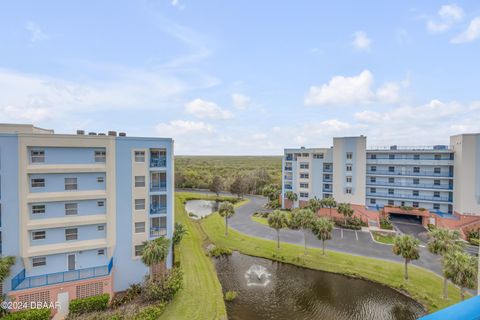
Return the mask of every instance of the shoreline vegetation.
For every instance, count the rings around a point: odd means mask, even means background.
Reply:
[[[429,313],[446,307],[460,301],[460,290],[450,283],[448,287],[449,299],[442,299],[443,285],[442,278],[430,271],[414,266],[410,266],[410,280],[406,281],[403,276],[403,264],[389,261],[326,250],[326,255],[322,256],[321,249],[309,248],[305,256],[302,246],[285,243],[281,243],[281,250],[276,249],[276,241],[256,238],[231,229],[226,237],[224,219],[217,213],[213,213],[206,218],[199,221],[192,221],[187,215],[184,208],[184,201],[195,199],[216,200],[232,200],[232,197],[219,197],[194,193],[178,192],[176,196],[176,219],[189,229],[189,235],[185,237],[177,252],[181,264],[185,271],[185,287],[168,307],[161,319],[187,318],[192,319],[208,318],[213,319],[226,319],[226,313],[223,292],[212,263],[206,254],[204,248],[210,244],[236,251],[252,256],[260,257],[321,271],[331,272],[375,282],[392,288],[401,292],[422,304]],[[240,201],[236,200],[235,207],[245,204],[248,200]]]

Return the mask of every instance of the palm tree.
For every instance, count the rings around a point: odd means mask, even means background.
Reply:
[[[453,231],[446,229],[433,229],[429,234],[430,238],[428,243],[428,247],[429,251],[442,257],[442,262],[445,266],[445,253],[456,250],[460,250],[463,248],[463,244],[460,239],[460,234],[457,230]],[[444,272],[444,278],[443,295],[444,299],[448,299],[448,278]]]
[[[334,223],[329,219],[325,217],[321,217],[316,219],[313,225],[312,232],[316,235],[318,239],[322,241],[322,254],[325,255],[325,242],[326,240],[330,240],[332,237],[332,232],[334,225]]]
[[[465,297],[465,288],[473,289],[475,285],[478,275],[477,271],[476,258],[462,251],[456,250],[452,251],[449,251],[445,254],[444,259],[444,273],[448,279],[449,279],[456,285],[460,287],[461,296],[462,302]]]
[[[225,235],[228,236],[228,219],[234,215],[235,214],[235,210],[233,205],[232,203],[228,201],[225,201],[220,204],[218,212],[219,212],[220,216],[224,217],[225,218],[225,222],[226,228]]]
[[[280,246],[280,229],[287,227],[288,223],[288,218],[285,212],[278,210],[276,210],[269,214],[268,219],[269,220],[267,220],[270,227],[276,230],[277,234],[277,247],[279,250]]]
[[[317,214],[318,210],[322,207],[322,203],[320,199],[318,199],[315,195],[315,197],[309,200],[307,206],[310,209],[315,213],[313,214]]]
[[[12,256],[6,256],[4,257],[0,257],[0,283],[4,283],[2,282],[9,276],[11,267],[15,264],[15,262],[16,258]],[[0,308],[0,317],[4,316],[8,313],[7,309],[3,308]],[[5,297],[5,295],[0,295],[0,303],[4,301]]]
[[[173,249],[172,252],[172,259],[175,263],[175,250],[176,246],[180,244],[181,241],[186,234],[188,234],[188,231],[183,224],[176,222],[174,226],[174,230],[172,238]]]
[[[291,224],[292,228],[298,229],[302,229],[304,239],[305,255],[307,252],[306,231],[312,228],[313,223],[315,219],[315,216],[313,212],[309,209],[301,209],[297,211],[292,215]]]
[[[295,208],[295,203],[298,199],[298,198],[297,194],[291,191],[287,191],[285,194],[285,196],[288,200],[292,202],[292,209]]]
[[[321,200],[322,206],[329,208],[330,218],[332,215],[332,208],[336,208],[337,206],[337,204],[334,198],[332,197],[326,197],[328,198],[324,198]]]
[[[405,260],[405,267],[404,274],[405,280],[408,280],[408,264],[410,261],[419,259],[420,255],[419,254],[419,240],[415,238],[410,235],[403,235],[399,236],[395,236],[394,243],[392,250],[394,254],[402,256]]]
[[[345,216],[345,226],[347,223],[347,218],[349,218],[354,214],[354,210],[351,207],[349,203],[340,203],[338,206],[338,212]]]
[[[169,252],[170,246],[170,240],[164,237],[160,237],[155,239],[148,241],[143,242],[143,250],[142,254],[141,259],[144,264],[149,267],[150,271],[150,281],[155,281],[155,266],[162,264],[162,279],[164,274],[164,268],[163,263],[167,257]]]

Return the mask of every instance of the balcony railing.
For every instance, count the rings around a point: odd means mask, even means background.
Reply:
[[[328,172],[329,173],[333,172],[333,169],[331,168],[323,168],[323,172]]]
[[[401,188],[411,188],[416,189],[414,188],[425,189],[431,189],[448,190],[452,190],[453,186],[452,185],[448,185],[442,184],[444,185],[424,184],[398,183],[376,182],[367,182],[367,186],[383,187],[390,188],[400,187]]]
[[[443,177],[453,177],[453,174],[448,172],[435,173],[434,171],[424,171],[420,172],[408,171],[397,171],[379,170],[373,171],[368,169],[367,174],[368,175],[382,175],[403,176],[422,176]]]
[[[406,199],[412,201],[416,201],[421,200],[437,202],[452,202],[452,198],[448,197],[444,197],[424,196],[418,196],[402,194],[396,194],[378,193],[374,193],[368,192],[367,195],[369,197],[373,197],[373,198],[377,197],[392,199]]]
[[[284,189],[288,190],[292,190],[292,186],[290,185],[284,185]]]
[[[150,214],[162,214],[167,212],[167,206],[165,205],[156,204],[152,204],[150,207]]]
[[[332,193],[333,191],[334,190],[330,189],[323,188],[323,192],[326,193]]]
[[[152,157],[150,160],[150,167],[166,167],[166,163],[167,161],[165,156],[162,156],[158,157]]]
[[[378,156],[374,158],[368,157],[367,158],[367,162],[371,160],[406,160],[419,161],[426,160],[445,161],[451,161],[454,159],[449,158],[445,158],[425,157],[416,158],[412,157],[404,157],[396,156],[393,158],[383,156],[381,157]]]
[[[331,179],[326,179],[324,177],[322,181],[325,183],[332,183],[333,180]]]
[[[284,167],[284,170],[287,171],[292,171],[292,167]]]
[[[107,265],[62,272],[52,273],[43,275],[27,277],[26,276],[25,268],[11,280],[11,284],[12,290],[17,290],[33,288],[67,282],[83,280],[98,277],[106,276],[110,274],[113,266],[113,256]]]
[[[150,185],[150,190],[151,192],[166,191],[166,181],[161,181],[159,182],[155,182]]]
[[[167,230],[166,228],[158,227],[151,227],[150,230],[150,237],[155,237],[166,236],[167,232]]]

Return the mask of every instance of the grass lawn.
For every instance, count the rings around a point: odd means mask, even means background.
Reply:
[[[216,200],[215,196],[204,196],[196,194],[180,193],[176,193],[175,202],[175,221],[183,224],[187,228],[188,233],[183,239],[181,243],[176,249],[176,260],[180,262],[182,268],[184,273],[184,288],[180,291],[169,305],[160,319],[196,319],[200,320],[209,319],[226,319],[226,312],[221,285],[217,277],[215,269],[210,259],[205,253],[203,248],[206,238],[198,222],[188,217],[184,207],[184,201],[192,199],[209,199]]]
[[[199,222],[204,233],[208,236],[208,240],[218,246],[226,247],[248,255],[261,257],[289,263],[314,269],[338,273],[367,279],[384,284],[405,292],[425,306],[429,312],[438,310],[460,301],[460,294],[459,289],[449,284],[449,299],[445,301],[442,297],[443,284],[441,277],[430,271],[410,265],[409,270],[410,281],[403,280],[403,264],[377,259],[358,256],[331,251],[327,251],[326,256],[321,256],[321,250],[313,248],[308,249],[308,255],[303,255],[303,247],[291,244],[281,243],[281,250],[277,251],[276,242],[252,237],[230,229],[228,237],[224,236],[224,220],[216,213]]]
[[[252,215],[251,218],[253,221],[264,225],[268,226],[268,223],[267,218],[265,218],[257,216]]]
[[[395,236],[394,234],[384,234],[377,232],[373,231],[371,232],[375,240],[378,242],[386,244],[393,245]]]

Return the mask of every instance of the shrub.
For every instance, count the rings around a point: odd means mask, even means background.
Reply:
[[[382,229],[391,230],[393,229],[393,225],[391,223],[388,218],[384,217],[381,217],[380,220],[380,228]]]
[[[410,211],[414,209],[413,207],[409,206],[400,206],[399,208],[406,211]]]
[[[230,290],[225,293],[225,301],[230,302],[236,299],[237,295],[237,292],[236,291],[232,291]]]
[[[149,301],[153,301],[168,302],[172,300],[175,295],[183,286],[183,271],[179,268],[172,268],[167,274],[163,281],[147,281],[142,289],[142,296],[145,300]]]
[[[469,241],[469,243],[476,246],[480,246],[480,239],[472,238],[470,238]]]
[[[161,304],[146,307],[141,310],[135,317],[134,319],[137,320],[157,320],[163,313],[165,309],[165,304],[163,303],[159,303]]]
[[[109,300],[110,298],[109,294],[103,294],[94,296],[80,299],[75,299],[69,302],[69,312],[73,315],[77,315],[95,311],[102,311],[107,309]]]
[[[111,307],[115,309],[132,301],[137,297],[140,295],[141,291],[142,288],[140,284],[133,284],[124,292],[123,292],[116,294],[112,300],[111,305]]]
[[[428,209],[421,207],[417,209],[420,211],[425,211]]]
[[[209,255],[212,257],[216,257],[216,258],[224,256],[227,256],[232,254],[232,250],[228,248],[224,247],[216,247],[211,250],[210,249]]]
[[[43,308],[41,309],[32,309],[24,310],[13,313],[7,315],[2,319],[9,320],[50,320],[51,310],[47,308]]]
[[[430,231],[434,231],[432,230],[436,229],[436,226],[432,224],[427,224],[427,229]]]

